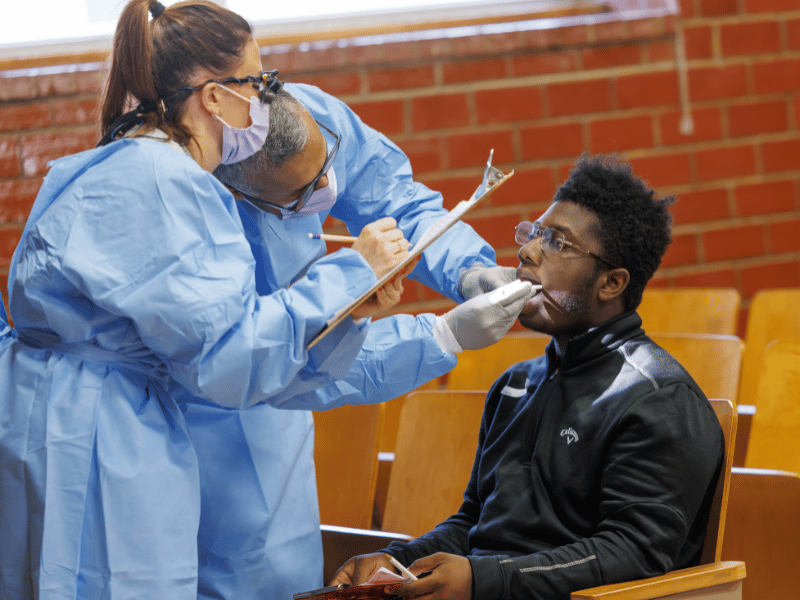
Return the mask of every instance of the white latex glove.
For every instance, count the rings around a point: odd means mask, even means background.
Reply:
[[[464,272],[459,279],[458,290],[461,295],[467,300],[491,291],[512,282],[517,279],[516,268],[512,267],[504,267],[500,266],[488,267],[482,264],[475,264]]]
[[[480,349],[494,344],[504,336],[515,322],[526,302],[536,294],[541,288],[526,281],[516,280],[489,293],[478,296],[455,307],[445,314],[437,317],[434,327],[434,336],[445,351],[456,353],[466,349]]]

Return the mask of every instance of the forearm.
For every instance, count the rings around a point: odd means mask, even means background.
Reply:
[[[187,361],[170,360],[171,373],[192,394],[230,408],[239,408],[261,402],[280,405],[284,391],[299,379],[311,387],[324,386],[345,375],[363,340],[363,335],[349,319],[310,351],[305,348],[320,333],[337,310],[346,306],[375,281],[374,272],[350,250],[349,260],[322,259],[313,265],[307,275],[290,288],[269,295],[246,298],[240,306],[215,306],[206,314],[195,316],[193,320],[203,323],[205,341]]]
[[[475,597],[487,600],[502,599],[525,600],[568,600],[571,592],[617,582],[629,581],[660,575],[670,570],[671,564],[660,562],[636,540],[618,532],[608,532],[549,550],[529,555],[517,556],[476,554],[469,557],[473,570]]]
[[[384,551],[396,558],[404,565],[410,565],[416,560],[439,552],[443,552],[460,556],[469,556],[469,525],[456,514],[429,532],[408,542],[394,542]]]
[[[331,409],[335,406],[385,402],[408,392],[452,369],[456,363],[455,356],[442,350],[432,336],[433,315],[412,316],[408,315],[396,315],[373,322],[370,326],[364,341],[348,372],[337,381],[323,387],[301,391],[302,382],[277,396],[281,408],[302,408],[318,410],[320,406]]]

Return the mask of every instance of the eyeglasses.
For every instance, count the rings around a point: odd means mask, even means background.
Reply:
[[[242,78],[232,77],[220,80],[214,79],[210,79],[198,86],[188,86],[181,88],[174,92],[163,97],[169,98],[183,92],[192,92],[199,91],[206,85],[213,82],[222,85],[227,85],[233,83],[237,83],[243,85],[250,82],[258,93],[259,99],[263,102],[267,101],[266,95],[267,91],[277,94],[283,88],[283,82],[277,78],[278,70],[270,70],[268,71],[262,71],[259,76],[247,76]]]
[[[309,183],[301,194],[297,202],[291,208],[294,212],[301,210],[315,190],[320,178],[326,174],[331,167],[334,159],[337,153],[340,141],[340,137],[322,124],[315,120],[318,126],[332,136],[335,140],[333,147],[329,153],[322,168],[316,177]]]
[[[568,246],[593,257],[615,268],[620,268],[616,264],[602,257],[597,254],[587,250],[576,244],[565,239],[563,233],[552,228],[546,227],[537,222],[532,222],[524,221],[516,226],[515,242],[523,246],[536,239],[540,238],[542,250],[548,253],[555,254],[561,251],[564,246]]]
[[[249,201],[267,211],[280,216],[288,216],[301,210],[305,205],[315,190],[319,181],[330,169],[337,153],[340,142],[340,137],[321,123],[315,121],[320,128],[324,130],[333,137],[335,141],[331,150],[328,155],[322,168],[315,178],[304,188],[297,200],[290,204],[286,205],[278,205],[251,195],[226,182],[227,185],[240,193]]]

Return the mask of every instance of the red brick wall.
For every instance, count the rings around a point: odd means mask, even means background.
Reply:
[[[495,165],[516,174],[467,219],[497,249],[501,264],[516,265],[512,228],[519,220],[535,218],[548,204],[554,190],[580,152],[617,152],[660,192],[676,194],[674,242],[652,284],[663,286],[734,286],[744,297],[743,323],[749,298],[760,288],[800,285],[800,0],[684,0],[680,25],[685,32],[689,90],[696,131],[689,138],[679,133],[680,95],[673,40],[677,21],[670,16],[617,22],[598,19],[557,29],[504,31],[477,29],[462,35],[429,39],[350,40],[265,48],[264,67],[278,67],[286,80],[313,83],[346,101],[366,122],[390,136],[409,154],[417,179],[444,193],[448,207],[469,196],[478,184],[489,148],[495,148]],[[0,282],[4,287],[8,263],[49,159],[89,147],[95,143],[96,102],[104,70],[101,64],[0,73]],[[403,311],[441,311],[450,303],[411,281],[406,287]]]

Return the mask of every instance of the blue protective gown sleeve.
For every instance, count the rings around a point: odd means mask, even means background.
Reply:
[[[442,206],[442,195],[414,180],[410,163],[406,155],[387,137],[364,123],[346,104],[313,86],[298,84],[286,84],[286,90],[303,103],[315,119],[339,135],[341,139],[339,151],[333,165],[337,178],[339,190],[337,201],[329,214],[345,222],[350,232],[357,235],[364,226],[382,217],[393,216],[406,238],[413,243],[434,223],[446,213]],[[476,263],[492,266],[496,265],[496,253],[469,225],[460,221],[423,252],[422,259],[410,277],[460,303],[463,299],[458,292],[458,282],[462,271]],[[476,167],[482,165],[483,157],[477,157]],[[476,177],[475,188],[481,180]]]
[[[456,357],[442,350],[432,336],[435,315],[425,314],[415,317],[408,315],[397,315],[378,320],[372,323],[365,341],[356,359],[346,376],[326,386],[304,386],[305,373],[301,373],[293,387],[278,394],[276,405],[280,408],[316,410],[321,405],[327,409],[345,405],[385,402],[411,391],[433,379],[450,371],[456,365]]]
[[[287,386],[309,362],[317,367],[331,365],[327,358],[350,327],[360,344],[362,333],[349,322],[339,336],[334,335],[317,357],[309,357],[305,347],[336,311],[351,302],[376,281],[374,272],[359,254],[347,248],[314,263],[303,278],[290,288],[259,296],[255,289],[253,254],[243,235],[242,224],[232,196],[213,176],[201,170],[193,160],[165,144],[153,141],[126,140],[59,162],[48,177],[48,195],[61,191],[73,195],[74,201],[55,204],[30,230],[23,253],[35,254],[41,244],[55,248],[42,259],[54,263],[72,288],[64,293],[93,305],[93,319],[99,314],[127,318],[144,346],[164,362],[170,375],[194,395],[228,407],[242,407],[269,400]],[[88,339],[77,322],[61,322],[57,331],[66,342]],[[55,307],[35,297],[30,299],[36,311],[46,311],[48,321],[60,318]],[[321,376],[325,384],[340,377],[349,365],[339,363]],[[141,175],[134,179],[120,173],[121,167]],[[90,170],[80,163],[94,163]],[[348,353],[354,357],[358,347]]]
[[[356,343],[364,346],[346,359],[353,365],[334,382],[330,376],[331,369],[321,372],[311,360],[289,386],[275,394],[269,403],[280,408],[317,410],[341,405],[383,402],[399,396],[451,370],[456,365],[456,357],[442,349],[432,335],[433,315],[416,316],[396,315],[374,321],[359,340],[353,332],[338,347],[352,352]],[[295,287],[295,281],[303,281],[317,260],[327,260],[340,265],[337,253],[325,256],[325,242],[309,239],[307,232],[321,232],[321,221],[318,215],[282,220],[243,201],[239,208],[246,233],[256,258],[257,289],[261,293],[268,293],[281,285]],[[322,341],[341,338],[340,325]],[[288,254],[294,256],[298,262],[274,259]],[[327,293],[327,287],[323,284],[318,291],[323,295]],[[347,264],[341,264],[343,272],[347,272]]]

